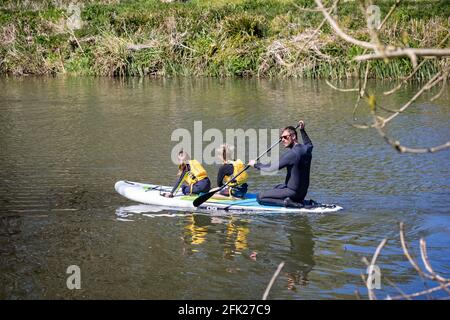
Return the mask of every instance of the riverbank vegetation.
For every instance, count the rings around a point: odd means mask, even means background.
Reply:
[[[295,77],[340,79],[357,77],[361,72],[360,65],[351,58],[363,54],[363,49],[339,38],[329,26],[325,25],[315,34],[323,18],[320,12],[305,10],[301,8],[316,8],[313,0],[252,0],[214,1],[196,0],[168,3],[156,0],[116,1],[112,0],[94,1],[72,1],[28,1],[6,0],[0,7],[0,73],[18,75],[43,75],[67,73],[81,75],[114,76],[181,76],[242,77]],[[382,41],[400,47],[449,47],[448,39],[442,43],[448,33],[450,9],[446,0],[430,1],[402,1],[379,35]],[[337,18],[341,26],[354,37],[366,41],[370,40],[365,18],[357,2],[342,0],[338,7]],[[408,75],[413,69],[408,58],[390,60],[387,64],[382,60],[373,63],[368,77],[381,79],[396,78]],[[414,75],[414,79],[428,79],[438,70],[441,59],[426,61]],[[381,17],[385,16],[395,1],[376,1],[381,11]],[[79,25],[75,27],[67,22],[78,19]]]

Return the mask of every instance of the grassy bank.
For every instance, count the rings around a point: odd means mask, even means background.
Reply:
[[[165,3],[155,0],[117,1],[77,1],[81,8],[81,28],[73,31],[67,27],[69,1],[28,1],[6,0],[0,7],[0,72],[17,75],[30,74],[44,75],[66,73],[84,75],[120,76],[205,76],[222,77],[237,76],[346,78],[355,76],[359,71],[358,64],[352,61],[352,57],[362,53],[362,49],[344,42],[332,33],[328,26],[324,27],[318,38],[306,43],[322,19],[320,13],[300,11],[298,7],[313,7],[313,0],[244,0],[222,1],[193,0],[186,2]],[[382,33],[382,40],[396,45],[421,46],[433,47],[443,39],[449,30],[450,7],[447,0],[427,1],[405,1],[393,15]],[[355,37],[368,40],[364,19],[356,2],[341,2],[338,13],[340,24]],[[385,64],[380,60],[372,70],[370,76],[374,78],[396,78],[408,74],[412,69],[408,60],[399,59]],[[436,60],[425,63],[416,78],[426,78],[436,70]],[[377,1],[383,17],[394,1]]]

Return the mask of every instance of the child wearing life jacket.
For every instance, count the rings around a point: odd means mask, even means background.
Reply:
[[[171,192],[162,194],[166,197],[173,197],[173,196],[181,186],[182,193],[186,195],[189,194],[194,194],[205,193],[210,190],[211,184],[206,171],[200,163],[196,160],[191,160],[188,153],[182,150],[178,154],[179,166],[178,179]]]
[[[227,196],[240,197],[244,197],[248,189],[248,185],[246,182],[248,178],[247,172],[245,171],[239,175],[238,174],[245,168],[245,164],[239,159],[232,161],[232,157],[234,149],[234,146],[227,144],[223,144],[216,150],[216,154],[223,164],[219,169],[217,179],[217,184],[219,188],[231,180],[233,181],[220,191],[220,194]],[[238,178],[234,179],[235,175]]]

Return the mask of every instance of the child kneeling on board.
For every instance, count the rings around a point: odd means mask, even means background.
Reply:
[[[179,163],[179,170],[178,175],[179,177],[171,192],[162,194],[166,197],[173,197],[173,196],[181,186],[182,193],[186,195],[191,194],[196,194],[205,193],[210,190],[211,184],[206,171],[200,163],[196,160],[191,160],[188,153],[182,150],[177,155]]]

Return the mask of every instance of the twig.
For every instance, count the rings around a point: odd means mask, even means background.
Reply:
[[[69,31],[72,37],[73,37],[77,44],[83,54],[85,53],[80,43],[74,33],[72,29],[69,28]]]
[[[338,88],[333,85],[327,80],[324,81],[328,84],[326,85],[330,86],[332,89],[342,92],[349,92],[360,91],[356,88],[348,89],[342,89]]]
[[[295,57],[294,61],[296,61],[301,53],[301,52],[316,36],[325,23],[326,22],[326,18],[324,18],[319,25],[313,32],[309,38],[297,51],[296,57]],[[340,0],[336,0],[330,9],[326,9],[331,12],[335,7],[336,7]],[[290,67],[294,65],[294,63],[290,64],[286,64],[283,60],[283,62],[285,65]],[[311,11],[316,12],[321,12],[320,10],[316,9],[310,9]],[[305,9],[298,6],[299,5],[293,4],[296,6],[300,9]]]
[[[402,112],[405,110],[426,91],[430,89],[433,85],[433,83],[441,77],[442,77],[442,72],[439,72],[433,76],[413,97],[406,103],[398,111],[389,117],[384,120],[381,126],[382,127],[388,122],[395,118],[397,116]]]
[[[278,266],[278,267],[271,279],[266,289],[262,298],[262,300],[266,300],[271,288],[273,285],[275,280],[278,276],[280,272],[284,265],[284,262],[281,262]]]
[[[396,296],[389,298],[393,300],[404,298],[412,298],[417,297],[434,292],[442,289],[442,287],[446,288],[450,286],[450,283],[448,283],[442,286],[433,287],[433,288],[425,290],[415,293],[404,296],[404,295]]]
[[[63,59],[62,57],[60,48],[58,48],[58,52],[61,65],[62,69],[62,71],[65,75],[66,71],[64,65]]]
[[[411,299],[407,297],[406,293],[405,293],[392,281],[385,275],[383,275],[383,279],[386,281],[396,289],[400,294],[402,296],[406,299]],[[367,266],[369,266],[369,262],[368,261],[364,256],[362,260],[366,265]],[[363,282],[366,283],[365,277],[362,274]]]
[[[410,263],[418,273],[422,274],[423,273],[422,271],[410,254],[405,240],[404,231],[404,223],[402,222],[400,222],[400,239],[401,243],[405,256],[406,256]]]
[[[450,294],[449,286],[450,288],[450,279],[447,279],[437,274],[432,268],[428,258],[425,239],[421,238],[420,243],[421,256],[426,269],[429,273],[424,272],[419,266],[410,253],[405,239],[404,230],[404,223],[400,221],[400,239],[403,251],[408,260],[413,267],[419,274],[422,279],[427,278],[433,280],[438,281],[440,285],[432,288],[428,288],[419,292],[408,294],[405,293],[390,280],[386,276],[382,277],[397,290],[401,294],[393,297],[387,296],[386,299],[390,300],[405,299],[409,299],[425,295],[429,295],[434,292],[441,290],[444,290]],[[371,271],[381,250],[386,243],[387,239],[383,239],[381,243],[378,246],[369,265],[368,261],[364,256],[362,260],[369,268]],[[367,280],[362,273],[361,276],[368,290],[369,298],[372,300],[377,299],[369,285],[370,275]],[[360,293],[356,290],[357,298]],[[431,299],[431,295],[427,298]],[[427,287],[426,281],[425,286]]]
[[[151,44],[129,44],[127,45],[127,49],[133,51],[139,51],[144,49],[148,49],[155,48],[155,44],[153,43],[149,43]]]
[[[442,49],[420,48],[417,49],[413,48],[397,48],[394,50],[388,50],[381,52],[375,52],[375,53],[356,56],[354,59],[356,61],[363,61],[381,59],[390,58],[405,57],[409,57],[413,62],[414,67],[417,67],[417,57],[441,57],[450,56],[450,49]]]
[[[405,78],[403,80],[399,85],[392,89],[388,91],[382,93],[385,95],[389,95],[399,90],[402,86],[405,83],[417,72],[426,61],[425,58],[419,65],[414,68],[414,70]]]
[[[85,53],[80,43],[75,35],[74,30],[66,24],[66,28],[77,44],[77,45],[80,49],[83,54]],[[67,19],[70,18],[64,13],[63,12],[63,16]]]
[[[415,261],[409,253],[406,242],[405,243],[404,230],[404,225],[402,221],[400,224],[400,238],[403,250],[405,255],[408,259],[410,263],[416,270],[420,275],[423,275],[428,278],[433,280],[437,279],[435,277],[431,275],[431,276],[423,272],[422,270]],[[450,147],[450,141],[448,144],[449,144]]]
[[[396,110],[392,109],[379,105],[377,107],[383,110],[391,113],[395,113],[401,111],[397,109]]]
[[[324,7],[321,1],[322,0],[315,0],[316,3],[319,9],[327,20],[330,25],[334,30],[338,36],[339,36],[346,41],[354,44],[361,47],[369,49],[376,50],[378,49],[378,46],[369,42],[359,40],[352,37],[343,31],[339,26],[336,21],[335,21]]]
[[[382,129],[377,120],[375,120],[373,125],[377,130],[380,136],[390,145],[396,150],[401,153],[413,153],[418,154],[429,153],[433,153],[441,151],[450,148],[450,141],[440,145],[432,147],[420,148],[414,148],[408,147],[401,145],[400,141],[390,138]],[[382,121],[384,120],[379,120]]]
[[[359,94],[355,103],[355,105],[352,114],[353,120],[356,120],[355,115],[356,112],[359,106],[360,101],[363,96],[365,95],[365,91],[367,86],[368,77],[370,65],[370,61],[368,61],[366,65],[365,73],[364,77],[364,81],[361,87],[361,81],[359,81]]]
[[[369,129],[373,126],[367,124],[363,125],[355,124],[349,124],[352,126],[358,129]]]
[[[429,262],[427,253],[426,244],[425,240],[422,237],[420,240],[420,247],[422,260],[427,271],[434,277],[434,279],[440,282],[450,282],[450,279],[446,279],[435,273],[435,272],[432,268],[430,262]]]
[[[386,238],[382,240],[378,246],[373,256],[370,264],[369,267],[368,266],[370,272],[371,272],[381,251],[387,242],[387,240]],[[377,299],[376,296],[373,291],[369,284],[369,280],[371,280],[371,273],[368,277],[366,285],[369,293],[369,297],[372,301],[373,300]]]
[[[402,0],[396,0],[396,1],[390,9],[390,10],[377,29],[379,31],[380,31],[388,19],[395,10],[399,5]]]
[[[377,259],[382,249],[385,245],[387,243],[387,239],[386,238],[382,240],[378,246],[372,258],[370,266],[371,264],[371,266],[375,265]]]
[[[180,42],[179,44],[178,42],[178,45],[193,52],[198,52],[198,51],[185,45]]]
[[[442,84],[442,88],[441,89],[438,93],[429,100],[432,102],[440,97],[444,91],[444,90],[446,86],[448,76],[448,72],[445,72],[443,76]]]
[[[400,294],[400,296],[404,298],[404,299],[411,300],[411,298],[395,284],[395,283],[385,276],[383,276],[384,280],[386,281],[397,290]],[[389,299],[391,299],[390,297]]]
[[[383,94],[385,95],[389,95],[399,90],[402,86],[404,84],[410,79],[412,78],[412,77],[421,67],[427,60],[425,59],[423,60],[422,60],[420,64],[406,77],[403,80],[399,85],[389,91],[384,92]],[[450,36],[450,32],[449,32],[438,45],[438,47],[442,46]]]
[[[319,9],[308,8],[302,7],[294,3],[292,4],[296,7],[297,7],[298,10],[306,12],[321,12],[321,10]]]
[[[450,56],[450,49],[431,49],[427,48],[423,49],[409,48],[398,48],[391,46],[384,46],[373,39],[377,43],[372,43],[356,39],[344,32],[323,6],[321,0],[315,0],[319,10],[320,10],[330,25],[334,30],[336,34],[346,41],[361,47],[374,50],[374,53],[361,55],[354,58],[355,61],[365,61],[369,60],[390,58],[397,57],[408,57],[415,68],[417,65],[417,57],[428,56]],[[376,34],[376,31],[373,35],[373,38]]]

